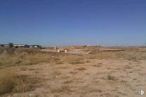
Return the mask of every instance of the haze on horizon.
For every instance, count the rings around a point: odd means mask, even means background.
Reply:
[[[11,42],[16,43],[39,44],[46,45],[67,45],[84,44],[95,45],[93,44],[110,45],[145,45],[146,41],[146,0],[0,0],[0,43],[7,43]]]

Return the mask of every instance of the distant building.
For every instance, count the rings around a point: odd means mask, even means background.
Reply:
[[[13,44],[13,48],[43,48],[39,45],[33,45],[21,44]],[[0,47],[10,47],[10,44],[0,44]]]
[[[23,44],[14,44],[13,46],[16,48],[24,48],[26,46]]]
[[[0,47],[4,47],[4,45],[2,44],[0,44]]]
[[[0,44],[0,47],[9,47],[9,44]]]

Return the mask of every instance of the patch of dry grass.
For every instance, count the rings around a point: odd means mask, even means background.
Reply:
[[[71,87],[68,85],[63,85],[63,86],[55,88],[52,88],[51,91],[53,93],[68,93],[72,92]]]
[[[84,60],[83,56],[71,55],[67,55],[69,56],[65,56],[60,59],[65,63],[74,64],[81,64],[85,63]]]
[[[12,66],[30,65],[35,64],[46,62],[49,63],[61,64],[63,63],[59,58],[58,54],[56,53],[52,53],[42,52],[36,49],[12,49],[14,50],[9,49],[5,49],[0,55],[0,68]]]
[[[18,75],[14,70],[10,70],[6,69],[5,70],[1,70],[0,73],[0,95],[2,95],[6,93],[19,92],[24,92],[32,90],[37,86],[34,85],[37,85],[35,84],[40,82],[41,81],[37,78],[33,78],[25,75]]]
[[[88,56],[84,56],[88,59],[123,59],[137,62],[139,60],[145,60],[146,58],[146,51],[145,53],[143,49],[143,51],[136,50],[138,49],[129,50],[125,49],[124,51],[115,51],[117,52],[113,51],[98,51],[97,53],[97,51],[93,49],[93,50],[90,51],[93,53],[89,53]]]
[[[2,94],[12,92],[12,91],[15,87],[15,86],[18,81],[18,80],[15,73],[14,72],[1,70],[0,73],[0,94]]]
[[[143,60],[145,60],[146,58],[146,52],[141,52],[136,50],[128,51],[124,50],[126,51],[112,52],[104,52],[100,51],[96,52],[96,50],[92,49],[91,50],[92,54],[82,55],[72,55],[59,53],[43,52],[38,49],[17,49],[11,48],[7,49],[5,48],[1,48],[0,51],[0,68],[10,66],[14,66],[29,65],[36,64],[44,62],[56,64],[61,64],[65,63],[74,64],[79,64],[88,63],[84,60],[91,59],[124,59],[132,61]]]

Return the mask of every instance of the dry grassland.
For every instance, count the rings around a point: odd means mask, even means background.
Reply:
[[[141,89],[146,91],[146,52],[146,48],[121,48],[124,50],[118,51],[109,50],[111,51],[101,50],[97,47],[72,47],[71,51],[76,50],[82,51],[82,54],[63,53],[47,52],[41,51],[38,49],[12,49],[0,48],[0,97],[144,97],[146,96],[139,96],[139,92]]]

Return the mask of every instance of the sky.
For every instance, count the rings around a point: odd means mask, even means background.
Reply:
[[[146,44],[146,0],[0,0],[0,43],[7,43],[11,42],[16,43],[30,44],[53,45],[85,45],[83,44],[92,45],[142,45]]]

